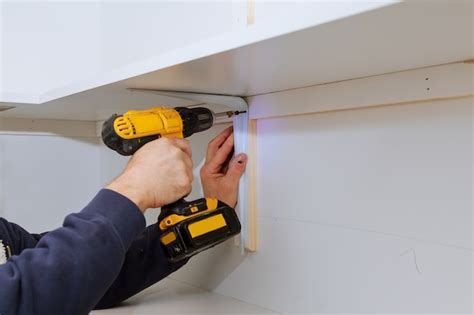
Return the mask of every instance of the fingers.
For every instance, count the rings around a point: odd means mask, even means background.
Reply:
[[[221,173],[226,174],[231,160],[233,159],[234,155],[234,147],[229,154],[226,160],[223,164],[221,168]]]
[[[225,165],[228,158],[234,147],[234,139],[233,134],[230,134],[214,155],[210,157],[210,159],[208,163],[208,165],[211,171],[218,171]]]
[[[182,139],[172,139],[177,147],[182,151],[185,156],[184,156],[183,160],[186,166],[187,172],[187,174],[193,176],[192,173],[193,168],[192,153],[190,145],[188,140]]]
[[[178,158],[182,160],[183,161],[187,171],[187,175],[192,175],[193,164],[192,157],[192,151],[188,140],[184,139],[168,138],[163,138],[155,141],[167,141],[170,146],[169,150],[173,147],[177,150],[178,156],[175,158],[179,159]]]
[[[188,171],[188,173],[191,173],[192,175],[193,169],[193,162],[191,158],[185,153],[183,154],[185,154],[185,158],[183,160]]]
[[[248,159],[246,154],[241,153],[234,157],[231,161],[226,175],[233,183],[238,184],[240,178],[245,171]]]
[[[206,157],[206,161],[210,161],[215,155],[221,146],[233,132],[233,127],[231,126],[224,130],[212,140],[209,143]]]
[[[172,139],[175,145],[188,155],[191,159],[192,157],[192,151],[188,140],[184,139]]]

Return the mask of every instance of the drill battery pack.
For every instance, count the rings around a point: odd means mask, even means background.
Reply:
[[[158,221],[160,228],[163,232],[160,238],[161,244],[169,260],[173,262],[179,261],[212,247],[240,233],[241,227],[239,220],[234,209],[224,203],[213,198],[203,198],[191,202],[187,202],[183,200],[163,208]]]

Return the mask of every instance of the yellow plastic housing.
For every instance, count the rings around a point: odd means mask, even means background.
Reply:
[[[176,240],[176,236],[175,232],[172,231],[168,233],[163,235],[161,238],[161,242],[165,245],[168,245]]]
[[[191,223],[188,227],[188,229],[192,238],[195,238],[200,236],[227,226],[226,220],[222,214],[219,214],[212,216],[197,222]]]
[[[114,129],[118,136],[126,140],[155,135],[160,135],[161,137],[176,138],[183,138],[183,122],[178,112],[173,108],[156,107],[145,110],[135,110],[129,111],[117,118],[114,122]]]

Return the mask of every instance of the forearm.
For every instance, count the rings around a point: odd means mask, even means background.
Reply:
[[[156,225],[151,225],[137,238],[134,241],[127,252],[125,260],[119,275],[96,306],[97,309],[108,308],[116,305],[166,277],[184,265],[188,260],[176,263],[170,263],[166,258],[162,248],[159,243],[160,231]]]
[[[134,239],[144,226],[144,219],[138,208],[128,199],[112,191],[102,190],[82,212],[66,217],[63,227],[49,233],[38,242],[35,248],[23,250],[20,255],[11,257],[8,262],[0,267],[0,314],[87,314],[97,303],[117,276],[123,263],[126,251]]]

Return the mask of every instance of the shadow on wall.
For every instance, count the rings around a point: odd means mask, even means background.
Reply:
[[[235,245],[234,239],[231,239],[211,249],[201,253],[194,257],[180,270],[170,276],[170,278],[179,281],[194,285],[209,290],[213,290],[217,287],[244,262],[248,255],[241,255],[240,250],[240,246]]]

